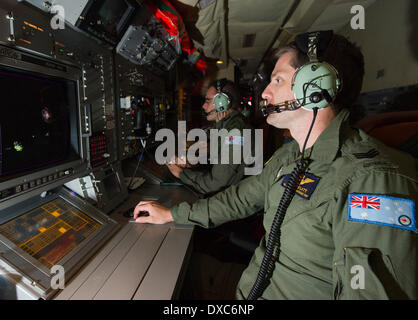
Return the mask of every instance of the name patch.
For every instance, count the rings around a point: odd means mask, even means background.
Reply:
[[[305,174],[297,189],[296,194],[304,199],[309,200],[314,191],[319,183],[320,177],[317,177],[312,174],[308,173],[305,173]],[[290,174],[288,174],[283,177],[282,186],[286,188],[289,178],[290,178]]]
[[[417,233],[414,203],[412,200],[383,195],[365,194],[349,194],[348,201],[348,220],[353,221],[380,225],[404,229]]]

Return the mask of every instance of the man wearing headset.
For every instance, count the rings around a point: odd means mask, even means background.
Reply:
[[[189,223],[210,227],[248,216],[264,208],[264,225],[266,232],[241,278],[237,288],[237,299],[417,299],[417,231],[415,209],[418,199],[418,180],[414,159],[406,154],[387,147],[359,130],[350,127],[348,120],[350,112],[347,108],[360,93],[364,71],[363,57],[359,49],[342,36],[322,32],[298,36],[295,43],[279,50],[275,56],[277,60],[268,85],[262,95],[268,104],[265,108],[268,123],[276,127],[289,129],[295,141],[280,148],[264,168],[260,175],[250,177],[210,198],[191,203],[182,203],[169,209],[155,202],[139,202],[134,214],[135,218],[140,211],[149,211],[149,217],[136,219],[141,223],[165,223],[173,220],[177,223]]]
[[[206,115],[207,121],[215,123],[210,129],[225,129],[229,132],[234,129],[239,129],[242,135],[242,129],[252,129],[244,116],[237,109],[240,99],[239,92],[233,82],[225,79],[221,79],[213,82],[210,84],[205,96],[205,101],[202,107]],[[208,171],[201,168],[188,168],[185,162],[174,157],[173,162],[166,165],[174,176],[180,179],[183,183],[192,187],[199,192],[203,194],[208,194],[217,192],[224,189],[229,186],[237,183],[243,179],[245,165],[244,161],[234,165],[232,160],[226,164],[221,163],[210,165]],[[245,141],[241,140],[241,136],[232,136],[233,142],[244,144]],[[225,141],[219,141],[218,146],[221,147],[221,143],[225,143]],[[232,151],[229,155],[232,156]],[[221,158],[219,157],[219,163]]]

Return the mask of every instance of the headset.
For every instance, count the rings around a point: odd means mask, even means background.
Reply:
[[[295,99],[301,107],[307,110],[313,110],[314,108],[323,109],[334,101],[336,96],[342,87],[342,81],[336,68],[327,62],[318,59],[319,54],[327,48],[334,32],[331,30],[327,31],[320,31],[307,33],[299,35],[295,38],[297,48],[309,56],[309,62],[303,65],[297,69],[293,77],[291,86]]]
[[[214,97],[213,100],[215,108],[217,112],[223,112],[228,111],[231,105],[231,99],[227,93],[223,92],[222,91],[222,90],[225,86],[227,82],[228,81],[224,78],[216,81],[216,87],[217,93]]]
[[[322,109],[333,103],[337,95],[341,90],[342,86],[342,81],[336,68],[327,62],[321,61],[320,57],[322,52],[327,48],[334,32],[330,30],[328,31],[319,31],[302,34],[297,36],[294,41],[297,48],[308,56],[309,61],[297,69],[294,74],[292,79],[291,88],[294,96],[294,100],[284,102],[277,105],[270,106],[262,105],[262,111],[265,116],[273,112],[291,111],[301,108],[308,110]]]

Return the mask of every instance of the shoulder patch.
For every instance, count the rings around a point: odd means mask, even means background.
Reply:
[[[363,153],[353,153],[354,156],[358,159],[362,159],[373,158],[380,154],[379,153],[376,149],[372,149],[367,152]]]
[[[349,194],[348,199],[348,220],[358,222],[381,225],[409,230],[417,233],[414,203],[412,200],[383,195],[367,194]]]
[[[244,137],[242,136],[228,136],[226,137],[225,138],[225,144],[240,145],[244,145]]]

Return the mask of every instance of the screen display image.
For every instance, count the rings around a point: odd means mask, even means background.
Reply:
[[[61,198],[57,198],[15,218],[0,226],[0,234],[44,265],[49,269],[56,264],[70,252],[86,239],[102,225],[94,220]]]
[[[136,5],[135,1],[129,0],[91,0],[82,13],[83,19],[79,19],[76,25],[82,29],[100,38],[109,42],[114,46],[125,30],[128,22],[135,10]]]
[[[105,31],[113,36],[117,36],[120,31],[120,27],[119,24],[125,13],[128,8],[128,4],[123,1],[112,1],[106,0],[108,1],[104,1],[97,13],[97,19],[96,21],[97,25],[102,27],[104,31]]]
[[[0,182],[29,173],[33,171],[72,161],[79,159],[77,103],[77,85],[75,81],[28,73],[12,68],[0,67],[0,95],[2,99],[0,111]]]

